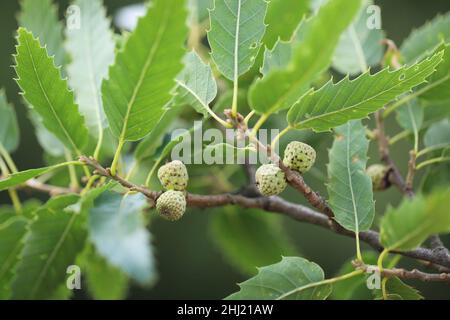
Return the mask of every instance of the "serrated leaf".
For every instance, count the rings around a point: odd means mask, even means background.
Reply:
[[[440,121],[431,125],[428,129],[424,136],[424,144],[426,148],[439,146],[446,147],[450,145],[450,124],[447,118]]]
[[[425,197],[420,195],[416,196],[413,200],[405,199],[398,208],[390,208],[381,220],[380,239],[383,246],[388,250],[397,250],[402,251],[411,250],[417,247],[431,235],[450,232],[450,216],[448,212],[447,200],[450,189],[446,188],[435,192]]]
[[[386,288],[386,292],[389,300],[420,300],[425,299],[418,290],[406,284],[397,277],[391,277],[393,278],[388,278],[386,284],[385,283]],[[375,298],[378,299],[382,299],[382,294],[381,290],[377,290]]]
[[[210,29],[208,32],[208,39],[211,49],[211,55],[220,72],[227,78],[236,83],[239,77],[251,68],[257,56],[265,30],[264,20],[267,8],[267,2],[264,0],[214,0],[214,7],[210,12]]]
[[[67,67],[67,72],[69,76],[69,84],[74,91],[80,112],[85,117],[87,125],[90,131],[94,136],[98,136],[100,131],[107,127],[106,117],[103,108],[101,96],[101,84],[103,79],[107,77],[108,68],[114,61],[114,55],[115,44],[112,33],[110,29],[110,22],[106,17],[106,13],[101,0],[76,0],[72,3],[79,7],[80,13],[79,20],[80,28],[66,28],[66,48],[68,53],[71,57],[71,61]]]
[[[86,236],[86,232],[83,226],[83,217],[81,213],[72,211],[69,207],[77,203],[79,196],[75,195],[56,197],[48,201],[46,205],[37,210],[35,219],[30,225],[15,277],[12,284],[12,299],[45,299],[51,297],[65,279],[67,267],[75,263],[76,257],[82,250]]]
[[[375,208],[373,198],[372,183],[370,178],[365,172],[367,161],[367,155],[369,143],[365,133],[365,128],[360,121],[355,120],[335,129],[335,139],[332,147],[329,153],[328,173],[329,181],[327,188],[329,196],[329,203],[335,215],[335,220],[341,225],[347,229],[357,233],[368,230],[372,224],[375,213]]]
[[[80,155],[88,140],[88,132],[84,123],[83,117],[79,114],[77,105],[75,104],[73,94],[68,88],[67,81],[61,78],[60,70],[55,67],[53,58],[48,56],[46,49],[41,46],[38,40],[34,38],[32,34],[23,28],[19,28],[18,33],[18,42],[16,59],[16,71],[18,78],[17,82],[19,85],[27,102],[33,107],[42,118],[44,126],[62,141],[67,148]]]
[[[294,255],[296,251],[283,231],[279,217],[265,215],[257,210],[247,210],[243,211],[232,207],[219,210],[214,215],[211,226],[211,230],[215,241],[228,261],[239,270],[247,274],[254,274],[256,271],[256,267],[264,266],[279,261],[281,256]]]
[[[260,113],[270,114],[290,107],[304,94],[313,80],[331,64],[332,55],[337,44],[341,33],[345,30],[359,9],[361,0],[333,0],[322,7],[317,14],[308,21],[303,23],[304,27],[302,31],[302,40],[295,44],[292,54],[292,60],[283,68],[277,68],[262,78],[257,80],[251,87],[249,92],[250,98],[250,104],[253,109]]]
[[[176,90],[175,103],[180,104],[184,104],[192,106],[199,113],[206,117],[212,112],[209,105],[215,98],[217,94],[217,85],[212,73],[210,66],[204,63],[194,50],[185,56],[184,61],[185,67],[176,80],[178,86]]]
[[[297,257],[283,257],[281,261],[275,264],[260,268],[257,275],[244,282],[239,284],[240,291],[228,296],[226,300],[323,300],[327,298],[331,292],[331,285],[319,285],[311,288],[306,286],[317,283],[324,280],[324,274],[322,269],[318,265],[303,258]]]
[[[171,98],[170,92],[174,85],[174,78],[182,68],[181,59],[184,53],[183,45],[187,31],[185,24],[186,14],[184,6],[176,0],[156,0],[148,10],[146,15],[140,19],[136,28],[129,37],[124,49],[117,54],[115,63],[109,68],[109,79],[105,80],[102,85],[103,104],[108,121],[114,135],[124,141],[134,141],[142,138],[150,132],[164,113],[164,107]]]
[[[52,0],[20,0],[21,8],[18,17],[19,25],[30,31],[45,45],[49,55],[54,56],[55,66],[63,66],[65,61],[65,55],[63,41],[63,25],[61,21],[59,21],[58,7],[54,4]]]
[[[0,89],[0,144],[6,151],[11,152],[15,151],[17,149],[19,142],[19,129],[15,111],[12,105],[8,103],[6,95],[4,89]]]
[[[419,103],[418,99],[414,99],[409,101],[402,106],[396,110],[396,119],[399,125],[405,130],[413,132],[418,133],[422,126],[424,118],[424,109]]]
[[[441,44],[434,52],[444,51],[443,61],[437,68],[436,72],[430,76],[426,84],[419,90],[423,90],[427,89],[424,93],[420,95],[420,98],[429,101],[433,102],[446,101],[448,102],[450,98],[450,44]]]
[[[150,241],[150,235],[145,227],[142,212],[147,205],[146,199],[142,194],[130,195],[123,195],[109,191],[107,191],[95,200],[94,207],[90,210],[89,219],[89,227],[90,237],[98,253],[104,257],[110,264],[119,268],[129,276],[140,283],[147,285],[151,284],[155,279],[155,271],[154,263]]]
[[[125,298],[128,290],[128,278],[122,271],[115,267],[110,265],[106,260],[96,252],[92,245],[88,245],[79,260],[81,267],[85,272],[86,283],[88,291],[93,298],[97,300],[117,300]]]
[[[418,29],[413,31],[407,39],[403,43],[400,49],[402,56],[407,63],[413,63],[420,59],[423,59],[429,52],[434,50],[442,42],[450,42],[450,13],[446,13],[445,15],[437,15],[435,18]]]
[[[375,66],[379,64],[383,56],[383,48],[381,40],[385,38],[384,32],[380,29],[370,29],[367,24],[368,20],[373,13],[367,12],[368,6],[372,5],[372,1],[364,1],[364,5],[353,22],[346,31],[342,34],[333,57],[333,61],[332,65],[334,69],[343,74],[355,75],[366,71],[368,67]]]
[[[331,80],[319,90],[312,90],[301,98],[289,111],[287,117],[290,126],[300,129],[310,128],[317,132],[323,132],[354,119],[360,119],[377,110],[404,93],[424,82],[427,77],[431,75],[442,60],[443,53],[439,52],[431,57],[415,65],[391,71],[387,68],[373,75],[368,71],[352,81],[347,77],[335,84]]]
[[[70,164],[78,164],[74,162],[67,162],[65,163],[61,163],[53,166],[43,167],[44,168],[31,169],[19,172],[12,174],[5,178],[0,180],[0,192],[7,189],[21,184],[31,179],[49,172],[56,169],[66,166]]]
[[[50,0],[21,0],[21,9],[18,18],[19,26],[24,27],[35,35],[46,47],[49,56],[54,56],[55,66],[62,66],[61,71],[64,76],[66,58],[63,41],[63,24],[59,19],[58,7]],[[52,155],[57,156],[64,155],[64,147],[57,137],[47,130],[43,124],[41,119],[35,110],[29,109],[29,117],[35,128],[36,135],[39,143],[46,152]]]

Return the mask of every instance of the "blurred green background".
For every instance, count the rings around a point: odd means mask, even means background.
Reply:
[[[186,299],[220,299],[237,290],[236,283],[245,280],[247,276],[236,271],[225,259],[212,238],[209,221],[214,213],[209,211],[192,211],[179,223],[169,223],[156,218],[151,227],[154,237],[159,274],[159,281],[153,288],[145,289],[135,286],[130,287],[129,298]],[[19,149],[13,156],[19,168],[24,169],[36,167],[43,165],[41,148],[37,142],[31,125],[26,116],[26,110],[18,95],[18,88],[13,80],[12,57],[14,50],[14,32],[17,27],[16,16],[19,9],[19,2],[15,0],[5,0],[0,3],[0,44],[0,86],[5,88],[9,99],[17,108],[21,131],[21,144]],[[354,241],[314,226],[298,223],[283,218],[283,222],[289,235],[293,240],[298,251],[305,257],[321,265],[327,276],[331,276],[339,270],[340,266],[354,254]],[[399,45],[412,29],[421,25],[439,13],[444,13],[450,10],[450,0],[381,0],[374,2],[382,7],[383,28],[389,37]],[[417,286],[427,298],[450,298],[450,286],[442,284],[427,284],[416,282],[409,282]],[[396,206],[401,196],[393,188],[387,192],[377,196],[377,211],[381,214],[388,203]],[[327,159],[327,150],[331,145],[331,140],[325,137],[317,147],[319,153],[318,168],[324,172]],[[398,162],[406,163],[410,142],[406,141],[394,150],[394,155]],[[137,1],[115,0],[105,0],[109,14],[113,15],[117,8]],[[322,184],[311,177],[311,183],[320,190],[322,194],[327,194]],[[295,202],[304,201],[291,192],[286,192],[286,196]],[[61,17],[69,1],[58,1]],[[3,192],[0,196],[0,205],[9,202],[7,195]],[[87,298],[85,292],[78,292],[75,298]],[[371,150],[372,162],[377,160],[375,150]],[[410,261],[405,259],[403,263],[408,267]],[[22,193],[21,196],[24,200],[28,195]],[[445,240],[449,245],[448,236]]]

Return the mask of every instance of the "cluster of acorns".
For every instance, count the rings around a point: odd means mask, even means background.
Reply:
[[[159,196],[156,202],[156,207],[161,216],[171,221],[179,220],[183,216],[186,209],[186,189],[189,177],[186,167],[181,161],[175,160],[160,167],[158,171],[158,177],[162,185],[167,190]],[[264,196],[271,196],[280,194],[286,188],[287,183],[285,174],[280,167],[274,164],[265,164],[257,169],[255,176],[256,184],[260,193]],[[316,152],[310,145],[301,142],[295,141],[289,143],[284,153],[283,163],[285,166],[302,174],[310,170],[314,163],[316,158]],[[389,186],[387,178],[388,167],[380,165],[373,165],[366,170],[372,180],[374,190],[382,190]]]
[[[265,196],[271,196],[279,194],[286,188],[287,184],[285,173],[276,164],[265,164],[257,169],[255,176],[256,184],[261,194]],[[302,174],[310,170],[314,163],[316,158],[316,153],[314,149],[307,144],[298,141],[294,141],[289,143],[285,150],[284,154],[283,163],[285,166]]]
[[[186,189],[189,179],[186,167],[180,160],[175,160],[160,167],[158,171],[158,177],[163,187],[167,190],[159,196],[156,202],[156,208],[161,216],[171,221],[179,220],[183,216],[186,209]]]

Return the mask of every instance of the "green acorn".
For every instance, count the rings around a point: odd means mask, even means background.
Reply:
[[[166,190],[170,190],[183,191],[186,189],[188,182],[189,176],[188,178],[188,173],[186,167],[180,160],[175,160],[171,162],[164,165],[159,168],[158,173],[158,177],[162,185]]]
[[[369,166],[366,170],[366,172],[371,179],[372,181],[373,190],[378,191],[387,189],[391,184],[388,178],[388,174],[389,168],[384,165],[380,164],[376,164]]]
[[[316,157],[316,151],[312,147],[307,144],[298,141],[294,141],[289,143],[285,150],[283,162],[285,166],[286,166],[293,170],[297,171],[302,174],[308,171],[313,165],[315,161]]]
[[[276,195],[282,192],[286,188],[287,184],[285,174],[279,167],[273,164],[265,164],[258,168],[255,175],[256,184],[261,194],[265,196],[269,196]]]
[[[186,199],[184,193],[179,191],[170,190],[165,192],[157,199],[156,204],[156,208],[160,215],[170,221],[175,221],[180,219],[184,215],[186,208]]]

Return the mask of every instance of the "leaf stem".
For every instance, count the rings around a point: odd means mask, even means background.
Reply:
[[[269,118],[269,114],[262,114],[257,122],[252,129],[251,134],[251,136],[255,137],[257,133],[257,132],[261,127],[267,120]]]
[[[75,168],[72,164],[68,164],[68,168],[70,180],[70,188],[74,190],[78,190],[80,187],[76,173]],[[65,150],[65,157],[67,162],[71,162],[70,161],[72,157],[70,153],[66,148]]]
[[[248,123],[255,113],[256,113],[255,110],[253,110],[244,118],[244,122],[247,126],[248,124]]]
[[[435,158],[424,161],[417,165],[416,170],[419,170],[429,165],[431,165],[437,163],[446,162],[450,162],[450,157],[437,157],[439,158]]]
[[[98,160],[102,145],[104,137],[104,132],[102,127],[100,123],[99,126],[98,140],[94,154],[94,158]]]
[[[148,187],[149,187],[151,180],[156,170],[156,169],[159,165],[163,159],[163,157],[159,157],[155,162],[150,171],[149,174],[148,174],[144,185]]]
[[[18,172],[17,166],[15,164],[9,153],[4,147],[2,143],[0,143],[0,154],[4,159],[11,170],[12,173],[14,173]]]
[[[323,285],[330,284],[340,281],[341,281],[360,275],[364,273],[364,270],[359,269],[344,275],[328,279],[323,280],[318,282],[308,284],[298,288],[292,290],[278,297],[276,300],[282,300],[291,295],[305,290],[308,289]]]
[[[111,173],[114,177],[117,173],[117,168],[120,157],[121,152],[125,143],[125,141],[122,136],[119,140],[119,141],[113,160],[111,166]]]
[[[383,261],[389,252],[389,250],[385,248],[378,257],[377,264],[379,270],[380,276],[383,272]],[[387,278],[383,278],[385,279],[382,279],[381,286],[383,298],[385,300],[387,300],[387,296],[386,287]]]
[[[20,214],[22,212],[22,208],[21,203],[16,190],[13,188],[9,188],[8,191],[11,201],[15,210],[16,214]],[[1,174],[7,176],[11,173],[10,172],[7,166],[2,157],[0,157],[0,171],[3,173]]]
[[[441,149],[448,147],[450,147],[450,143],[442,143],[444,144],[439,144],[425,148],[421,150],[417,153],[417,158],[418,158],[427,154],[428,153]]]
[[[276,145],[282,137],[292,129],[292,127],[288,126],[279,133],[273,140],[271,144],[271,149],[274,150]]]
[[[237,116],[238,106],[238,78],[235,78],[233,85],[233,95],[231,113],[234,118],[235,117]]]

